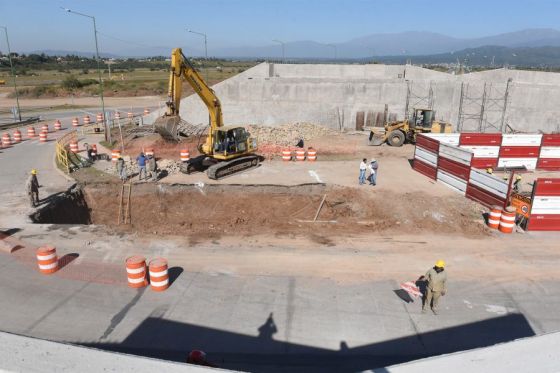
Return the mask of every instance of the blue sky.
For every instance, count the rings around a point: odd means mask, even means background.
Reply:
[[[132,49],[144,46],[180,46],[186,48],[202,48],[201,39],[185,31],[186,27],[208,33],[210,55],[212,47],[269,45],[272,39],[287,41],[312,40],[324,43],[336,43],[369,34],[409,31],[431,31],[457,37],[477,37],[530,28],[560,28],[560,0],[517,1],[513,0],[484,0],[454,1],[388,0],[181,0],[0,0],[0,24],[9,27],[12,50],[23,52],[40,49],[73,50],[87,51],[94,48],[90,20],[63,12],[59,7],[67,7],[80,12],[95,15],[100,33],[100,47],[103,52],[117,53],[122,49]],[[105,35],[131,42],[127,43],[110,38]],[[2,34],[0,48],[5,48]]]

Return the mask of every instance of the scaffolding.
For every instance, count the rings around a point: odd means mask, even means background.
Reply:
[[[434,103],[434,93],[432,81],[430,81],[427,91],[421,90],[413,85],[413,81],[407,81],[407,92],[405,108],[404,117],[409,118],[413,113],[415,108],[429,109],[432,110]]]

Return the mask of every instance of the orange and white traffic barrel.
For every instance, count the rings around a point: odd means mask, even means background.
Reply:
[[[13,138],[14,142],[17,143],[21,142],[22,140],[22,136],[21,132],[17,129],[14,131]]]
[[[296,160],[299,161],[304,161],[305,159],[305,150],[301,149],[297,149],[299,150],[296,150]]]
[[[37,249],[36,254],[37,262],[39,271],[44,274],[52,274],[58,270],[58,258],[55,247],[46,245]]]
[[[153,158],[154,154],[154,148],[146,148],[144,153],[145,153],[146,156],[150,156],[150,154]]]
[[[166,290],[169,286],[168,264],[166,259],[161,258],[157,258],[150,261],[149,266],[149,271],[150,285],[152,290],[157,291],[162,291]]]
[[[91,155],[92,157],[96,157],[97,155],[97,149],[96,144],[92,144],[91,147]]]
[[[77,141],[71,141],[69,145],[71,153],[77,153],[79,152],[79,148],[78,143]]]
[[[84,125],[89,125],[91,123],[91,119],[90,119],[89,115],[87,115],[83,117],[83,121]]]
[[[146,115],[150,114],[150,110],[147,108],[145,108],[143,114]]]
[[[47,139],[48,133],[44,131],[41,131],[41,133],[39,135],[40,142],[47,142]]]
[[[128,286],[132,288],[141,288],[147,286],[148,282],[146,276],[146,258],[139,256],[133,256],[126,259],[126,268],[128,280]]]
[[[307,152],[307,160],[312,162],[316,161],[317,157],[317,151],[315,149],[311,148],[309,148]]]
[[[290,161],[292,156],[291,150],[287,149],[284,149],[282,152],[282,160],[285,161]]]
[[[57,131],[61,130],[62,129],[62,125],[60,121],[61,120],[56,120],[54,124],[54,130]]]
[[[27,132],[28,139],[29,138],[34,138],[36,135],[35,128],[33,127],[28,127]]]
[[[41,132],[47,132],[47,133],[49,132],[49,128],[48,124],[44,123],[46,124],[43,124],[41,128]]]
[[[115,150],[112,150],[112,161],[115,162],[116,162],[121,155],[121,151],[117,149],[113,149]]]
[[[119,113],[118,111],[114,113],[116,114],[114,115],[115,119],[121,119],[120,111]]]
[[[488,219],[488,227],[494,229],[498,229],[500,224],[500,220],[502,213],[502,208],[499,206],[493,206],[489,214]]]
[[[180,160],[183,162],[188,162],[190,159],[190,153],[188,149],[182,149],[180,152]]]
[[[72,126],[74,127],[78,127],[79,125],[79,120],[77,117],[73,119],[72,122]]]
[[[134,115],[132,112],[128,112],[127,114],[127,118],[129,119],[133,119]]]
[[[4,133],[2,136],[2,141],[1,139],[2,145],[3,147],[7,147],[11,146],[11,138],[9,134],[8,133]]]
[[[104,118],[103,114],[102,113],[98,113],[96,116],[96,122],[98,123],[103,122]]]
[[[515,225],[516,211],[515,207],[510,206],[505,208],[502,212],[500,219],[499,228],[498,228],[500,232],[505,233],[512,233]]]

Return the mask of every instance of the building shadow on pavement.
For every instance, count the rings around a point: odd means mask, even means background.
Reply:
[[[254,372],[355,372],[377,369],[422,358],[493,345],[535,335],[523,314],[510,314],[491,319],[448,328],[360,346],[348,346],[346,341],[340,341],[339,349],[335,350],[275,340],[273,337],[278,331],[271,312],[262,325],[255,324],[255,333],[251,335],[243,334],[152,317],[146,319],[121,343],[96,343],[80,344],[105,350],[132,354],[180,362],[185,362],[189,351],[196,349],[205,351],[209,361],[222,368]],[[372,338],[375,338],[375,327],[371,327]]]

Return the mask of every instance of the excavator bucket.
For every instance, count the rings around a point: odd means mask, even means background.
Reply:
[[[178,130],[178,125],[181,120],[179,116],[165,116],[157,119],[154,123],[154,127],[155,131],[161,135],[165,139],[169,141],[179,141]]]
[[[373,146],[379,146],[383,144],[386,140],[386,137],[382,134],[376,134],[372,136],[370,136],[370,137],[368,145]]]

